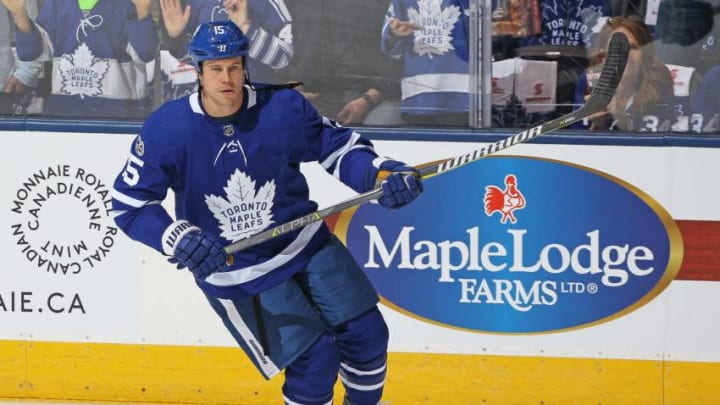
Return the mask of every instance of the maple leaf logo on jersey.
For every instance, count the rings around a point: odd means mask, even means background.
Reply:
[[[274,180],[267,181],[256,193],[256,182],[237,168],[224,188],[227,198],[211,195],[205,195],[205,201],[211,211],[220,224],[221,236],[233,242],[240,240],[256,233],[274,223],[272,211],[275,189]]]
[[[591,29],[593,33],[597,33],[601,30],[602,26],[601,22],[604,24],[603,14],[602,7],[598,5],[599,6],[589,6],[585,8],[578,10],[578,14],[585,25]],[[586,41],[585,45],[588,47],[591,45],[590,41]]]
[[[72,55],[63,55],[59,63],[59,70],[61,77],[61,92],[70,95],[79,95],[82,99],[86,96],[91,97],[97,96],[102,94],[101,84],[109,68],[109,64],[107,60],[96,58],[86,44],[82,43]]]
[[[488,217],[492,216],[495,211],[501,213],[501,223],[506,223],[508,219],[513,223],[517,221],[512,211],[524,208],[526,204],[524,196],[517,187],[517,177],[511,174],[506,176],[505,181],[505,190],[495,186],[487,186],[484,199],[485,205],[485,212]]]
[[[450,51],[455,49],[451,43],[452,38],[451,33],[460,15],[460,10],[458,6],[452,6],[442,9],[442,0],[418,0],[418,9],[409,8],[408,13],[408,19],[413,23],[425,28],[414,32],[414,51],[421,56],[426,55],[431,59],[436,55],[442,55]]]
[[[593,39],[602,27],[601,21],[604,23],[602,6],[585,5],[585,0],[580,0],[576,3],[564,1],[560,4],[558,0],[542,2],[542,19],[548,27],[552,27],[553,36],[558,36],[559,43],[565,43],[564,35],[569,34],[564,31],[582,33],[581,43],[586,47],[590,47],[593,43]],[[582,23],[578,24],[567,20],[573,10],[574,12],[574,17]],[[543,43],[547,42],[547,38],[541,38],[539,42]]]

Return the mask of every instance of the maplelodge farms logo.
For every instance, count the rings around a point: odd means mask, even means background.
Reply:
[[[591,169],[553,160],[512,157],[490,157],[426,181],[426,192],[402,210],[388,211],[373,203],[341,214],[334,231],[344,241],[382,296],[384,304],[416,318],[466,330],[496,333],[544,333],[585,327],[610,320],[637,309],[661,293],[677,274],[682,260],[683,248],[679,230],[669,215],[657,202],[637,188],[609,175]]]

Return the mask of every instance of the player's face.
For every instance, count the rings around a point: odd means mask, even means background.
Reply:
[[[230,115],[238,110],[242,104],[243,98],[242,86],[243,87],[245,71],[242,57],[237,57],[233,58],[204,61],[202,65],[202,72],[198,75],[202,89],[202,102],[207,115],[220,117]]]

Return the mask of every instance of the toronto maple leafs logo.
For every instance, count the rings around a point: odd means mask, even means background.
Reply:
[[[590,47],[595,36],[601,29],[602,21],[604,23],[602,6],[585,5],[585,0],[580,0],[576,2],[570,2],[554,0],[542,2],[542,19],[551,38],[541,38],[539,42],[544,43],[561,44]]]
[[[460,10],[458,6],[450,6],[444,9],[442,7],[442,0],[418,0],[418,9],[409,8],[408,13],[408,17],[409,21],[425,28],[414,32],[414,51],[421,56],[426,55],[431,59],[436,55],[440,56],[456,48],[451,44],[452,38],[451,33],[460,16]]]
[[[104,59],[96,58],[86,44],[82,43],[73,54],[67,54],[62,56],[59,63],[59,70],[61,77],[61,85],[60,92],[70,95],[79,95],[82,99],[86,96],[91,97],[102,95],[102,84],[109,67],[108,61]]]
[[[227,198],[213,195],[205,195],[206,204],[220,224],[221,236],[233,242],[240,240],[258,232],[274,223],[272,210],[275,193],[275,184],[274,180],[267,181],[256,193],[256,182],[246,174],[237,168],[228,181],[224,189]]]

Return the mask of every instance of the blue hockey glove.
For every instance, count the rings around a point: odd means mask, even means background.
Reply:
[[[176,258],[172,257],[171,257],[167,259],[167,260],[170,264],[175,265],[178,270],[182,270],[187,268],[187,267],[179,263],[179,262]]]
[[[224,246],[218,238],[211,234],[197,230],[185,234],[180,240],[175,248],[174,257],[177,261],[178,268],[188,267],[197,278],[204,278],[211,274],[225,269],[226,265],[227,256],[224,250]]]
[[[393,160],[384,160],[380,165],[377,174],[376,182],[382,187],[383,195],[378,199],[378,203],[384,207],[391,209],[397,209],[411,202],[423,192],[424,188],[420,177],[420,173],[414,168],[406,165],[405,163]]]

